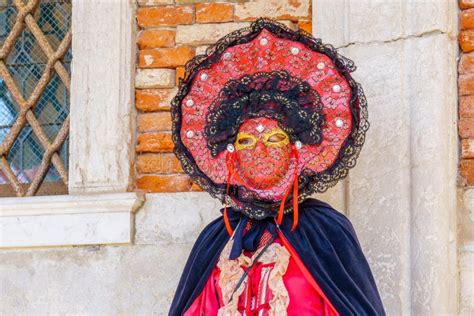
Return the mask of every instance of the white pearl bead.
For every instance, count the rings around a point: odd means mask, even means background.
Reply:
[[[186,106],[190,107],[194,105],[194,101],[192,99],[188,99],[186,102]]]
[[[291,50],[291,54],[296,55],[299,53],[299,48],[295,47],[292,47]]]
[[[344,123],[343,120],[340,119],[336,119],[335,124],[336,126],[340,128],[341,127],[342,127]]]
[[[204,81],[208,79],[208,75],[206,73],[202,73],[200,76],[200,78],[203,82]]]
[[[302,144],[301,141],[296,141],[295,144],[295,146],[298,150],[302,148]]]
[[[333,86],[332,89],[333,91],[337,93],[341,91],[341,89],[340,85],[337,85],[337,84]]]
[[[227,151],[232,153],[232,151],[233,153],[235,149],[233,145],[232,144],[228,144],[227,147]]]
[[[232,54],[230,52],[226,52],[225,54],[224,52],[223,58],[226,60],[230,60],[232,58]]]
[[[191,131],[187,131],[186,133],[186,137],[188,138],[192,138],[194,136],[194,132],[190,130]]]
[[[325,64],[322,62],[321,62],[317,64],[317,68],[320,70],[324,69],[325,68]]]
[[[267,45],[268,41],[266,38],[262,38],[261,40],[260,38],[260,44],[264,46]]]

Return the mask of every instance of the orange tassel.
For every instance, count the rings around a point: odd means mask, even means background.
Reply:
[[[298,224],[299,217],[298,208],[298,174],[299,156],[297,151],[295,151],[296,166],[294,175],[293,192],[293,220],[292,231],[294,231]]]
[[[226,186],[226,196],[230,195],[229,194],[230,188],[230,182],[232,177],[233,171],[233,167],[234,157],[233,153],[229,152],[228,152],[226,156],[226,163],[228,171],[227,181]],[[224,221],[226,229],[230,237],[231,236],[232,236],[234,232],[232,228],[228,217],[227,210],[228,205],[227,202],[227,198],[225,198],[225,202],[223,214]]]

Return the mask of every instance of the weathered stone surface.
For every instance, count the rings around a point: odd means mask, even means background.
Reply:
[[[358,67],[355,78],[361,81],[368,100],[371,126],[368,133],[366,143],[356,167],[350,174],[349,182],[348,213],[353,222],[374,273],[388,314],[429,314],[435,310],[442,314],[451,314],[456,308],[456,295],[455,291],[456,267],[452,264],[456,259],[456,249],[452,239],[456,231],[455,220],[456,140],[456,43],[450,36],[441,34],[432,34],[421,37],[385,43],[356,44],[342,50],[343,54],[353,59]]]
[[[215,43],[218,39],[227,34],[233,31],[251,25],[246,22],[229,22],[231,23],[207,24],[183,25],[177,25],[176,40],[176,44],[187,44],[200,45],[211,44]]]
[[[208,45],[204,45],[196,47],[196,55],[200,54],[204,54],[206,51],[206,49],[210,46]]]
[[[102,315],[166,315],[181,273],[192,245],[191,243],[161,243],[150,245],[118,246],[101,246],[66,248],[15,250],[9,251],[4,250],[0,252],[1,267],[0,272],[0,284],[2,284],[2,293],[9,293],[0,297],[0,315],[40,315],[63,314]]]
[[[310,9],[310,0],[255,0],[235,4],[235,11],[234,15],[237,20],[252,20],[263,16],[266,17],[276,19],[287,19],[294,20],[300,18],[307,18],[310,14],[309,7]]]
[[[136,215],[136,230],[137,230],[135,242],[139,244],[177,243],[177,244],[194,242],[202,229],[214,219],[221,215],[219,211],[222,206],[218,200],[214,199],[206,192],[195,192],[191,193],[164,193],[146,194],[146,202]]]
[[[464,189],[460,190],[462,195],[462,202],[459,206],[460,211],[459,213],[458,222],[460,226],[459,237],[459,244],[461,249],[463,244],[474,243],[474,188],[471,187],[465,190]]]
[[[72,20],[73,27],[72,48],[74,55],[71,66],[74,70],[71,79],[70,110],[68,181],[68,193],[123,192],[129,187],[131,175],[130,160],[134,159],[130,156],[130,145],[134,129],[132,84],[135,66],[134,39],[133,29],[134,15],[133,4],[129,1],[124,1],[115,6],[111,1],[73,1]]]
[[[251,22],[231,22],[227,23],[212,23],[188,25],[177,25],[176,40],[176,44],[197,45],[206,45],[215,43],[217,40],[231,32],[241,28],[249,26]],[[299,25],[287,20],[279,21],[291,29],[297,29]]]
[[[366,43],[374,41],[390,41],[402,38],[413,37],[432,32],[448,33],[454,35],[457,31],[454,20],[457,15],[457,8],[456,1],[440,1],[436,0],[422,1],[415,0],[397,1],[386,1],[372,0],[358,1],[356,5],[344,0],[325,1],[321,0],[313,4],[313,23],[318,24],[315,28],[315,36],[322,38],[323,42],[327,42],[337,47],[345,46],[351,43]]]
[[[141,6],[152,6],[164,4],[173,4],[174,0],[138,0],[138,5]]]
[[[460,257],[460,277],[461,283],[460,294],[460,306],[459,315],[464,316],[474,315],[474,252],[474,242],[461,246]]]
[[[175,84],[175,70],[171,69],[137,69],[135,80],[135,84],[136,88],[172,88]]]

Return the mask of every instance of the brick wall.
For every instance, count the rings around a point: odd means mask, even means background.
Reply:
[[[474,0],[460,0],[460,27],[459,42],[461,50],[461,55],[459,65],[459,135],[461,139],[461,162],[460,167],[463,183],[470,186],[474,185]]]
[[[177,0],[138,0],[137,21],[139,32],[137,38],[138,53],[136,83],[136,106],[138,113],[138,134],[136,148],[137,156],[135,165],[137,176],[136,188],[148,192],[168,192],[201,190],[183,173],[179,163],[172,152],[173,148],[170,131],[171,127],[170,100],[177,91],[177,85],[184,72],[184,64],[196,54],[203,53],[207,46],[233,30],[248,26],[249,22],[259,17],[267,17],[279,20],[293,28],[300,27],[311,33],[311,0],[265,0],[243,1],[239,0],[229,1]]]

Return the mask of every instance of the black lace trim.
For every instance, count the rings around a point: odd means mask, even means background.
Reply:
[[[233,144],[241,123],[250,118],[263,116],[277,120],[280,127],[289,135],[292,142],[299,140],[304,144],[319,144],[322,140],[322,133],[321,124],[324,119],[319,95],[308,83],[292,77],[285,71],[275,71],[268,73],[258,73],[244,76],[237,80],[230,80],[220,92],[218,97],[210,107],[206,120],[205,133],[209,149],[214,157],[226,148],[227,144]]]
[[[317,173],[307,169],[303,171],[299,178],[299,190],[300,194],[298,200],[302,201],[313,193],[321,193],[333,186],[340,180],[347,176],[348,170],[356,165],[357,158],[365,141],[365,134],[369,128],[367,102],[361,87],[350,75],[356,68],[353,61],[340,55],[332,45],[322,43],[320,39],[316,39],[310,34],[302,30],[294,31],[282,24],[265,18],[259,18],[248,27],[237,30],[228,34],[207,49],[205,54],[198,55],[186,63],[184,79],[180,79],[178,92],[171,103],[171,111],[173,124],[172,129],[173,140],[175,147],[174,152],[181,163],[185,172],[199,185],[214,197],[219,199],[223,202],[228,201],[229,205],[241,211],[252,219],[260,219],[274,215],[280,202],[268,203],[260,201],[238,201],[238,205],[229,197],[225,197],[225,184],[216,184],[198,168],[193,158],[180,139],[181,122],[182,118],[181,109],[181,102],[189,92],[193,79],[200,70],[210,68],[212,64],[218,62],[225,50],[229,47],[249,42],[257,36],[262,29],[266,29],[278,37],[300,42],[314,51],[324,54],[330,58],[339,72],[349,83],[352,93],[350,105],[352,114],[353,127],[348,137],[342,147],[338,157],[334,164],[323,172]],[[285,203],[290,206],[286,208],[286,212],[291,212],[291,196]]]

